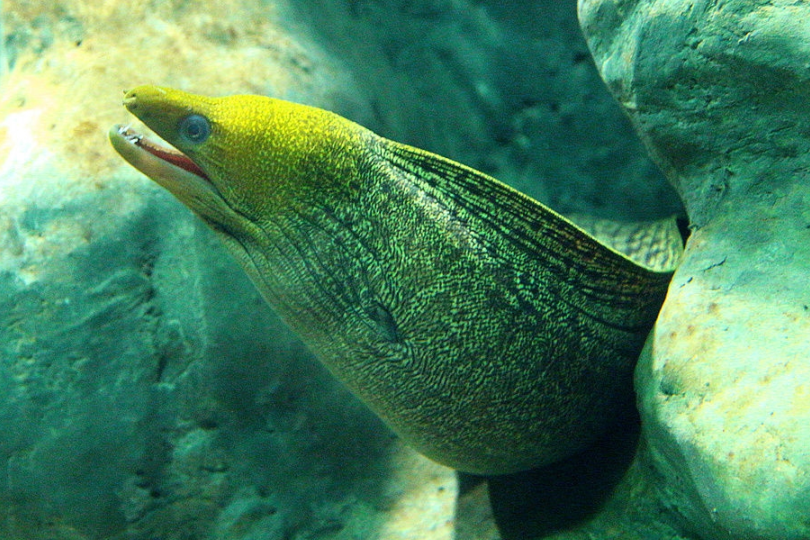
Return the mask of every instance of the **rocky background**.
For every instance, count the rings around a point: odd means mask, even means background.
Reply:
[[[655,492],[684,530],[706,539],[810,539],[810,395],[807,384],[810,379],[810,206],[810,71],[810,3],[784,0],[715,2],[579,0],[579,10],[583,29],[605,82],[629,114],[650,151],[682,197],[694,229],[651,338],[636,370],[636,386],[643,425],[644,459],[659,477]]]
[[[794,1],[579,0],[583,39],[573,0],[259,0],[127,3],[114,0],[3,1],[0,57],[0,464],[0,537],[9,539],[86,540],[488,538],[808,538],[808,439],[807,375],[808,295],[807,120],[808,7]],[[496,176],[563,212],[582,212],[619,219],[650,219],[687,209],[695,230],[636,377],[643,431],[633,415],[590,452],[543,471],[489,480],[463,478],[410,452],[324,371],[273,315],[208,230],[176,201],[118,159],[105,140],[110,124],[132,122],[120,104],[122,90],[140,83],[164,84],[203,94],[260,93],[330,108],[389,137],[440,153]],[[603,83],[600,72],[676,191],[668,186]]]

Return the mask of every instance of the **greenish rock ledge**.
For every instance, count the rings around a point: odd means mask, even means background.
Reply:
[[[810,375],[810,223],[810,116],[810,74],[807,69],[810,52],[810,5],[803,2],[738,0],[723,2],[671,0],[579,0],[579,19],[603,79],[627,112],[649,150],[682,197],[694,230],[658,321],[636,370],[636,386],[643,425],[643,458],[659,478],[655,489],[669,520],[698,538],[796,540],[810,537],[810,393],[807,386]]]

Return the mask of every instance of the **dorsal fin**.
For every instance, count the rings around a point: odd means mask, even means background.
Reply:
[[[454,203],[460,205],[506,237],[510,237],[528,251],[547,251],[555,245],[565,244],[569,261],[572,256],[579,261],[585,261],[599,272],[611,271],[648,272],[659,274],[669,274],[673,272],[682,251],[682,239],[673,218],[652,222],[625,224],[580,216],[581,222],[574,222],[526,195],[481,172],[434,154],[409,146],[385,140],[383,156],[394,165],[411,173],[436,189],[444,196],[452,198]]]

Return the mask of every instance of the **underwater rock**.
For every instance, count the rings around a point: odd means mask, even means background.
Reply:
[[[579,0],[580,21],[603,78],[634,123],[645,143],[683,199],[693,228],[682,263],[674,277],[668,297],[635,373],[646,457],[660,476],[658,495],[674,521],[693,534],[705,539],[797,539],[810,537],[810,451],[810,392],[806,391],[810,372],[810,219],[810,116],[810,79],[806,70],[810,49],[810,5],[804,2],[737,0],[723,2]]]
[[[7,540],[152,539],[345,538],[362,537],[450,539],[457,491],[455,474],[407,448],[322,368],[270,310],[236,264],[202,223],[143,177],[119,161],[106,140],[106,128],[120,119],[121,88],[148,73],[169,78],[166,55],[142,55],[133,63],[131,46],[123,47],[116,29],[127,20],[129,45],[149,43],[156,49],[182,45],[182,35],[198,33],[213,22],[207,16],[229,5],[196,7],[209,12],[153,24],[147,7],[131,6],[104,19],[92,9],[70,24],[89,28],[80,38],[55,35],[44,50],[19,48],[0,97],[0,465],[0,537]],[[234,84],[215,91],[225,93],[239,87],[282,92],[290,84],[317,97],[331,68],[329,62],[272,26],[272,16],[264,14],[262,39],[274,33],[274,48],[258,49],[242,44],[222,48],[203,38],[170,59],[176,70],[199,76],[198,84]],[[43,3],[35,30],[43,32],[57,7]],[[20,10],[6,29],[21,36]],[[217,20],[227,26],[227,13]]]

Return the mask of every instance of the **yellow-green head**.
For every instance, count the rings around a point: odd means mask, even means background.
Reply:
[[[220,219],[227,210],[220,208],[224,202],[235,212],[253,218],[264,216],[274,207],[293,206],[310,197],[313,191],[328,192],[330,196],[348,196],[345,179],[353,177],[355,166],[349,146],[356,145],[367,132],[361,127],[328,111],[261,96],[242,95],[214,98],[196,95],[167,87],[139,86],[125,93],[124,106],[182,155],[137,136],[129,135],[118,126],[109,132],[113,145],[130,162],[170,191],[193,210],[206,219],[212,211]],[[327,171],[321,166],[325,159],[331,164]]]

